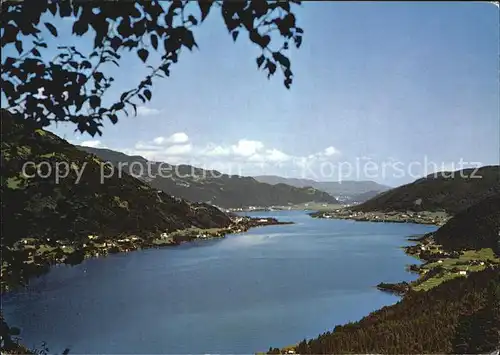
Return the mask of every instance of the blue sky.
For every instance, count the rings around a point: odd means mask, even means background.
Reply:
[[[364,3],[308,2],[295,9],[299,24],[305,31],[302,47],[289,53],[295,77],[292,89],[286,91],[279,76],[269,80],[256,68],[255,57],[259,55],[259,49],[242,35],[235,45],[224,27],[220,13],[213,12],[196,33],[199,50],[183,53],[170,78],[157,80],[153,92],[153,100],[140,110],[139,118],[121,118],[117,125],[106,124],[102,137],[74,134],[71,127],[51,127],[52,131],[75,143],[105,147],[173,163],[188,163],[244,175],[273,174],[292,177],[311,177],[318,180],[369,179],[395,186],[430,172],[425,161],[435,161],[438,170],[456,167],[460,159],[471,164],[498,164],[500,147],[499,36],[499,10],[489,3]],[[134,86],[148,72],[135,56],[126,57],[118,73],[116,84],[123,89]],[[399,162],[406,173],[394,174],[394,170],[381,171],[382,162]],[[340,164],[355,166],[357,161],[359,166],[352,174],[340,173]],[[378,166],[368,174],[363,167],[369,160]],[[57,42],[74,41],[70,36],[62,36]]]

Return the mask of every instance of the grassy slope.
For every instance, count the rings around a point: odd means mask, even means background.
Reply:
[[[353,208],[356,211],[404,211],[408,210],[419,211],[445,211],[451,214],[455,214],[469,207],[487,197],[500,194],[500,166],[484,166],[474,175],[481,176],[481,178],[473,178],[461,177],[456,171],[454,177],[446,177],[447,174],[436,176],[438,177],[430,176],[385,192]],[[462,171],[464,176],[471,176],[474,169],[466,169]],[[421,198],[421,204],[417,205],[415,202]]]
[[[209,228],[227,226],[230,222],[229,217],[214,207],[202,204],[192,204],[157,191],[139,180],[125,174],[120,179],[117,174],[100,184],[102,162],[94,156],[82,151],[51,133],[13,118],[6,111],[2,111],[2,140],[1,144],[2,174],[1,194],[2,198],[2,236],[6,242],[13,242],[25,237],[49,237],[53,239],[77,239],[93,234],[109,237],[134,234],[140,236],[146,236],[160,232],[191,227]],[[23,164],[28,161],[39,163],[46,161],[53,167],[58,163],[66,162],[79,169],[86,164],[81,180],[76,184],[77,174],[71,169],[69,175],[56,184],[54,175],[44,179],[40,177],[26,178],[22,173]]]
[[[226,175],[216,171],[209,171],[187,165],[174,166],[162,162],[164,177],[158,175],[151,180],[147,180],[150,185],[167,193],[193,201],[208,202],[224,208],[234,208],[252,206],[273,206],[298,204],[311,201],[329,203],[337,203],[336,199],[325,192],[312,188],[299,188],[284,184],[271,185],[259,182],[251,177],[243,177],[235,175]],[[130,170],[130,165],[134,162],[140,163],[143,167],[143,171],[147,172],[147,160],[138,156],[129,156],[122,153],[110,150],[85,147],[78,147],[87,152],[92,153],[104,160],[115,164],[127,162],[128,166],[123,165],[126,171]],[[151,166],[151,171],[156,174],[160,169],[160,162]],[[134,173],[140,173],[141,168],[136,163],[132,168]]]

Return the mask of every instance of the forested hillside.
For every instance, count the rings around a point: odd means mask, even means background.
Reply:
[[[110,169],[94,156],[82,151],[55,135],[23,120],[16,119],[2,109],[1,175],[2,179],[1,191],[2,233],[3,243],[11,243],[23,238],[43,238],[74,240],[96,234],[105,237],[117,238],[123,235],[147,236],[171,230],[187,228],[192,226],[201,228],[224,227],[230,224],[230,218],[218,209],[205,204],[193,204],[161,192],[126,174],[108,174]],[[23,167],[26,162],[34,164],[27,167],[25,171],[30,177],[23,174]],[[110,176],[101,182],[103,171]],[[61,175],[56,181],[56,170],[57,166]],[[36,165],[41,173],[36,173]]]
[[[442,245],[444,249],[452,250],[471,249],[492,248],[496,253],[500,255],[500,193],[485,199],[461,212],[455,216],[433,234],[436,243]]]
[[[378,195],[362,204],[353,208],[354,211],[360,211],[364,212],[375,211],[445,211],[453,215],[475,204],[487,197],[496,195],[500,193],[500,166],[485,166],[477,170],[473,169],[465,169],[461,171],[442,173],[427,176],[412,183],[395,188]]]

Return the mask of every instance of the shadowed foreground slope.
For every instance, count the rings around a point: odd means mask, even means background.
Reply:
[[[24,121],[13,118],[8,112],[2,110],[2,137],[1,148],[2,170],[1,174],[2,180],[1,192],[2,198],[2,235],[4,243],[12,243],[22,238],[45,238],[71,240],[78,240],[92,234],[113,238],[123,235],[134,235],[145,237],[167,231],[192,227],[202,228],[223,227],[230,225],[230,218],[218,209],[205,204],[195,204],[169,196],[126,174],[119,177],[117,173],[101,182],[102,171],[109,173],[109,168],[93,155],[83,152],[59,137]],[[43,164],[39,170],[43,175],[47,174],[49,167],[53,171],[45,178],[41,177],[32,166],[27,168],[26,172],[34,177],[28,178],[23,173],[23,166],[27,161],[38,165]],[[55,169],[58,163],[62,175],[66,172],[65,167],[69,167],[68,176],[56,182]],[[77,172],[83,170],[79,182]]]

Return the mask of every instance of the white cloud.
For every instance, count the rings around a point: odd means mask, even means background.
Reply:
[[[157,137],[153,139],[153,143],[159,145],[163,144],[165,142],[166,138],[164,137]]]
[[[144,106],[138,106],[137,109],[137,115],[140,116],[151,116],[159,114],[161,111],[157,109]]]
[[[202,150],[201,155],[203,155],[209,157],[226,157],[230,155],[231,155],[231,149],[228,147],[217,146],[212,144],[209,144],[206,148]]]
[[[325,149],[323,154],[326,156],[331,156],[340,154],[340,153],[335,147],[331,146]]]
[[[162,153],[168,156],[174,156],[185,155],[191,152],[193,148],[191,144],[183,144],[181,145],[174,145],[169,147],[165,149]]]
[[[275,149],[269,149],[271,150],[266,150],[266,155],[265,155],[268,161],[275,162],[284,162],[289,161],[292,157],[286,154],[279,150]]]
[[[182,132],[177,132],[168,137],[164,137],[160,136],[153,139],[153,143],[157,145],[174,144],[183,144],[188,142],[189,141],[189,137],[186,133]]]
[[[79,144],[82,146],[94,148],[102,148],[106,147],[102,144],[102,142],[98,140],[87,140],[89,141],[84,141]]]
[[[155,145],[149,144],[151,143],[147,143],[140,141],[134,145],[134,147],[135,149],[140,150],[158,150],[159,147]]]
[[[268,147],[262,141],[243,138],[233,143],[221,144],[209,143],[205,145],[198,145],[192,142],[187,134],[182,132],[178,132],[168,136],[160,136],[148,141],[140,141],[135,144],[134,149],[121,150],[127,154],[142,156],[149,160],[166,162],[172,164],[188,164],[208,170],[216,170],[224,173],[242,175],[272,174],[287,175],[283,172],[307,169],[311,166],[336,159],[340,153],[337,148],[330,146],[314,153],[301,156],[293,155],[274,147]]]
[[[235,155],[237,155],[245,157],[249,157],[255,154],[260,150],[264,148],[264,144],[262,142],[258,141],[242,139],[240,140],[239,140],[237,144],[232,146],[232,150]]]

